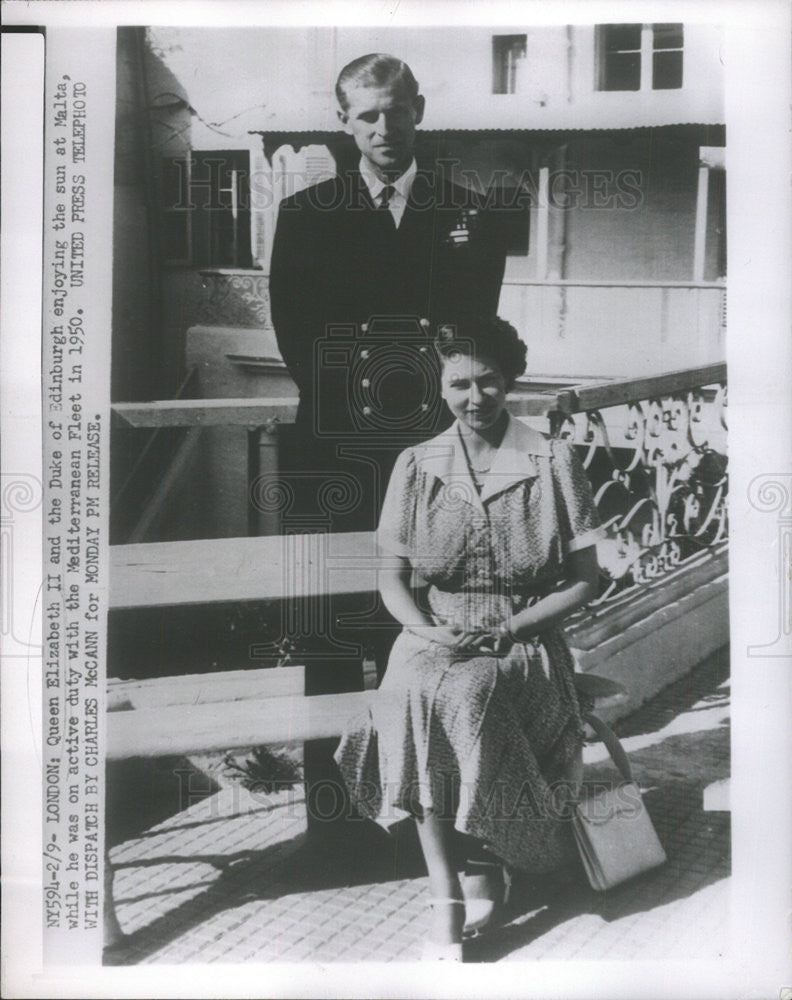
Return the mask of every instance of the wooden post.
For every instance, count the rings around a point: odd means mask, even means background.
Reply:
[[[544,280],[547,276],[549,227],[549,167],[541,167],[539,173],[539,183],[537,221],[537,260],[536,269],[537,279]]]
[[[643,24],[641,32],[640,77],[640,92],[651,92],[653,88],[653,28],[652,24]]]
[[[251,508],[251,535],[273,535],[279,533],[280,515],[277,511],[263,510],[261,504],[256,505],[257,490],[256,485],[258,477],[277,474],[279,467],[279,447],[278,421],[270,420],[264,425],[257,428],[250,436],[249,471],[249,501]]]
[[[700,165],[698,175],[694,247],[693,281],[702,281],[704,276],[705,262],[706,235],[709,175],[709,167]]]

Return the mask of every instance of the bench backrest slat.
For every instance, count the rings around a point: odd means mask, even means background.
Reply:
[[[304,693],[305,668],[301,665],[284,667],[215,672],[124,681],[112,680],[108,681],[107,710],[111,712],[169,706],[240,701],[241,700],[298,696]]]
[[[219,704],[173,705],[129,711],[115,711],[107,713],[107,760],[115,760],[136,757],[156,757],[245,748],[265,744],[285,743],[339,736],[352,716],[365,711],[375,691],[358,692],[308,697],[303,696],[256,699]]]

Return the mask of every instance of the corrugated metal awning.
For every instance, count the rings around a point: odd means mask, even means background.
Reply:
[[[648,125],[625,128],[603,128],[503,129],[499,128],[477,129],[421,129],[416,134],[416,155],[419,160],[429,158],[432,154],[431,146],[455,141],[470,142],[493,141],[532,142],[537,146],[561,145],[566,141],[588,135],[602,139],[610,135],[624,137],[635,135],[673,136],[701,146],[712,147],[725,145],[725,124],[708,122],[659,125]],[[268,157],[282,146],[291,146],[297,151],[306,146],[315,145],[327,146],[337,158],[356,158],[357,154],[351,137],[339,130],[258,130],[251,130],[249,134],[261,136],[265,152]]]

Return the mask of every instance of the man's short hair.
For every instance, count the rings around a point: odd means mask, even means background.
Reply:
[[[399,83],[403,86],[410,99],[415,100],[419,93],[419,86],[409,66],[401,60],[391,55],[380,53],[372,53],[355,59],[342,69],[337,80],[335,91],[339,104],[345,112],[349,106],[347,95],[350,90],[356,87],[382,87]]]

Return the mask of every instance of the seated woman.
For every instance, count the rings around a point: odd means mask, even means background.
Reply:
[[[393,648],[384,678],[368,716],[346,734],[335,756],[354,799],[364,814],[383,823],[413,815],[428,870],[433,916],[426,957],[461,959],[463,932],[478,928],[492,915],[502,863],[527,872],[549,872],[573,856],[573,840],[556,792],[579,775],[584,730],[573,680],[574,661],[558,626],[566,616],[595,595],[598,577],[595,543],[601,534],[587,478],[569,442],[553,440],[507,415],[505,395],[525,368],[526,348],[511,325],[495,318],[442,331],[449,338],[440,340],[443,397],[457,421],[441,435],[401,453],[389,483],[379,527],[379,544],[389,558],[379,580],[384,603],[404,627]],[[429,588],[420,602],[415,577]]]

